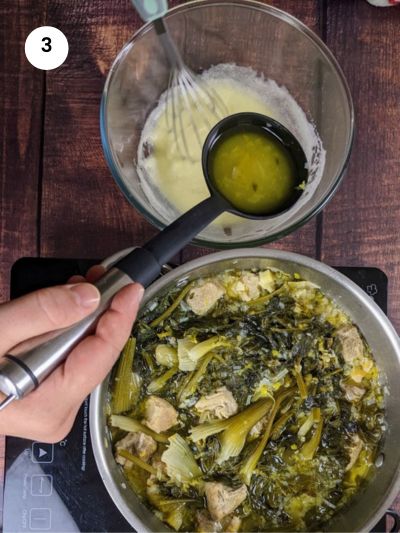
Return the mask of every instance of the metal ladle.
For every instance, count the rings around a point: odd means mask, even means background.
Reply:
[[[306,156],[296,138],[280,123],[266,116],[255,113],[239,113],[225,118],[213,127],[204,144],[202,154],[202,166],[210,196],[184,214],[141,247],[136,249],[120,260],[95,283],[101,294],[99,306],[91,315],[72,326],[33,340],[28,350],[17,355],[5,354],[0,361],[0,390],[6,397],[0,404],[0,410],[15,399],[20,399],[39,385],[67,356],[82,339],[93,331],[98,319],[108,308],[114,295],[125,286],[135,281],[146,287],[158,277],[162,267],[203,229],[225,211],[247,218],[259,220],[271,218],[288,210],[298,199],[303,192],[297,187],[308,179]],[[210,169],[210,158],[216,145],[227,135],[243,130],[263,131],[276,139],[283,145],[293,162],[296,174],[293,193],[286,204],[278,211],[257,215],[238,210],[222,196],[216,187]]]

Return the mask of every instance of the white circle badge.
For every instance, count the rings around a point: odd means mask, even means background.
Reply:
[[[58,67],[63,64],[67,57],[69,48],[67,39],[63,33],[57,28],[49,26],[43,26],[37,28],[30,33],[27,38],[25,44],[25,54],[29,62],[35,67],[42,70],[50,70]]]

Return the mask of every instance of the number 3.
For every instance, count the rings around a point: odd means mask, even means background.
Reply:
[[[42,42],[46,43],[45,44],[45,46],[40,49],[45,52],[50,52],[52,48],[51,45],[51,39],[48,37],[44,37],[43,39],[42,37]]]

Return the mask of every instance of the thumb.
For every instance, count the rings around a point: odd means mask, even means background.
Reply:
[[[69,326],[85,317],[95,310],[100,300],[100,293],[96,287],[88,283],[79,283],[71,285],[58,286],[39,290],[5,304],[0,305],[0,329],[2,333],[0,339],[0,354],[5,352],[23,341],[50,331]]]

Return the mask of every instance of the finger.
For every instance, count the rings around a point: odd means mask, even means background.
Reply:
[[[64,382],[63,387],[74,402],[81,402],[93,389],[99,383],[104,379],[119,356],[131,332],[133,323],[135,319],[143,293],[143,289],[138,283],[127,286],[116,295],[109,310],[100,319],[95,334],[83,340],[68,357],[64,364],[63,370]]]
[[[101,265],[93,265],[87,272],[85,277],[81,275],[73,275],[73,276],[69,278],[68,283],[77,283],[87,281],[90,283],[94,283],[96,281],[105,273],[106,269]]]
[[[99,279],[106,271],[106,269],[101,265],[93,265],[88,271],[86,275],[86,278],[88,282],[93,283]]]
[[[99,302],[100,296],[98,289],[89,283],[78,283],[80,284],[59,286],[39,290],[0,306],[0,353],[4,353],[23,341],[50,331],[71,325],[85,317],[95,310]]]
[[[87,281],[84,276],[78,275],[72,275],[68,280],[68,284],[74,284],[83,282]]]

